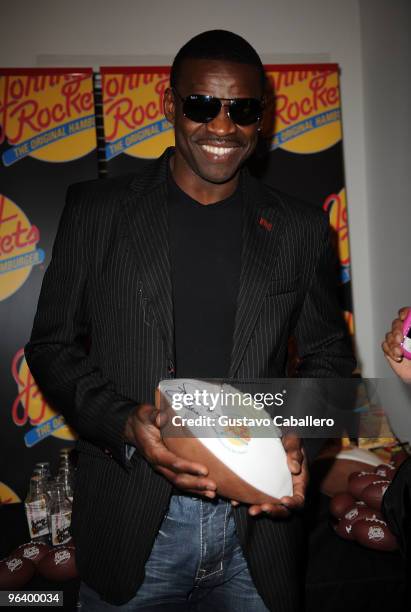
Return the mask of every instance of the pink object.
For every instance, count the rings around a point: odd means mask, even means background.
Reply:
[[[403,330],[404,338],[402,343],[401,343],[403,350],[404,357],[411,360],[411,309],[410,309],[406,318],[403,325]]]

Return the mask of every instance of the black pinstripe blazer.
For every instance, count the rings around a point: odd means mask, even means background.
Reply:
[[[81,577],[106,600],[117,605],[128,601],[136,592],[144,577],[144,565],[169,502],[172,486],[136,452],[129,463],[126,457],[123,434],[126,418],[137,402],[153,402],[157,381],[173,376],[174,365],[172,293],[168,252],[167,205],[167,169],[172,149],[168,149],[160,159],[148,164],[141,174],[71,186],[54,245],[51,263],[45,275],[31,338],[25,350],[29,366],[44,395],[79,433],[79,461],[73,513],[73,533],[77,547],[77,561]],[[319,210],[281,196],[243,172],[244,213],[242,266],[231,361],[230,377],[263,378],[284,376],[289,334],[295,334],[301,359],[299,375],[312,377],[349,376],[355,366],[335,295],[326,216]],[[299,611],[300,563],[303,551],[300,519],[296,517],[286,521],[248,517],[245,507],[235,508],[236,527],[255,583],[267,606],[277,612]]]

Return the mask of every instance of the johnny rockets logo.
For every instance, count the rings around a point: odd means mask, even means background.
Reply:
[[[350,256],[348,234],[348,224],[346,194],[345,189],[343,189],[337,194],[332,194],[327,197],[323,205],[323,209],[328,212],[334,240],[334,247],[339,259],[340,265],[340,279],[343,284],[349,282],[351,278],[350,269]],[[354,320],[352,311],[347,310],[343,314],[350,334],[354,335]]]
[[[334,244],[336,251],[338,255],[341,268],[341,282],[346,284],[350,279],[350,256],[348,234],[348,225],[346,195],[344,188],[337,194],[332,194],[327,197],[323,205],[323,209],[329,214],[330,224],[333,230]]]
[[[228,426],[219,426],[214,428],[218,438],[221,443],[225,448],[234,453],[244,453],[248,451],[248,448],[251,441],[251,433],[249,427],[244,425],[236,426],[226,425]]]
[[[96,141],[92,76],[90,71],[82,73],[56,73],[39,70],[28,71],[22,75],[20,70],[16,75],[9,71],[0,75],[0,144],[6,139],[9,146],[2,155],[2,162],[6,167],[28,156],[48,162],[64,162],[84,156],[96,147]]]
[[[74,431],[66,424],[64,417],[56,412],[47,404],[38,387],[29,369],[26,361],[24,357],[24,352],[21,348],[16,354],[12,363],[12,375],[17,385],[18,392],[17,396],[12,405],[12,419],[16,426],[22,427],[28,424],[31,428],[24,436],[25,446],[30,447],[40,442],[48,436],[52,436],[66,440],[72,440],[76,438]]]
[[[266,72],[269,85],[268,89],[274,92],[275,100],[269,98],[267,113],[264,122],[263,133],[272,140],[271,149],[281,148],[294,153],[313,153],[329,148],[341,139],[340,98],[338,76],[338,67],[333,65],[327,68],[321,67],[306,67],[302,66],[297,69],[291,65],[278,69],[267,67]]]
[[[164,90],[169,86],[169,76],[167,71],[162,72],[160,68],[141,71],[141,68],[131,69],[102,69],[102,81],[104,124],[106,144],[106,159],[109,160],[122,153],[141,158],[154,158],[162,154],[165,148],[174,144],[174,134],[171,124],[164,118],[163,107]]]
[[[39,228],[31,224],[24,212],[11,200],[0,194],[0,301],[6,299],[21,287],[27,279],[33,266],[43,262],[45,255],[42,249],[36,248],[40,238]]]

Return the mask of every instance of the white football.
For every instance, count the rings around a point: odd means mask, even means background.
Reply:
[[[262,408],[257,409],[250,399],[250,394],[244,394],[230,385],[205,382],[192,379],[174,379],[160,381],[157,396],[157,405],[167,418],[167,424],[162,427],[163,442],[170,450],[182,458],[203,464],[208,468],[210,478],[216,482],[218,494],[227,498],[251,504],[258,504],[275,501],[284,496],[289,496],[293,494],[292,479],[288,466],[279,428],[275,426],[269,414]]]

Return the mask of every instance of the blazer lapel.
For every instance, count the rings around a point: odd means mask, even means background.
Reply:
[[[168,240],[167,180],[167,170],[171,151],[169,148],[148,173],[135,177],[131,183],[128,197],[125,203],[124,210],[127,231],[133,244],[136,257],[136,265],[141,275],[143,296],[148,299],[163,338],[169,360],[174,361],[174,331],[171,275]]]
[[[150,301],[154,315],[165,343],[168,358],[174,362],[174,329],[172,291],[168,236],[167,175],[169,160],[174,149],[170,148],[164,154],[148,171],[136,176],[130,184],[123,211],[126,224],[125,230],[131,239],[136,256],[136,263],[142,279],[144,296]],[[274,204],[275,198],[257,181],[244,172],[242,189],[244,201],[242,263],[229,377],[233,378],[237,372],[253,330],[270,281],[275,260],[282,226],[280,208]]]
[[[245,170],[244,175],[243,190],[244,206],[242,259],[239,290],[229,377],[235,376],[242,359],[258,317],[271,277],[278,247],[282,224],[282,219],[279,208],[275,206],[275,198],[259,182],[251,178]]]

